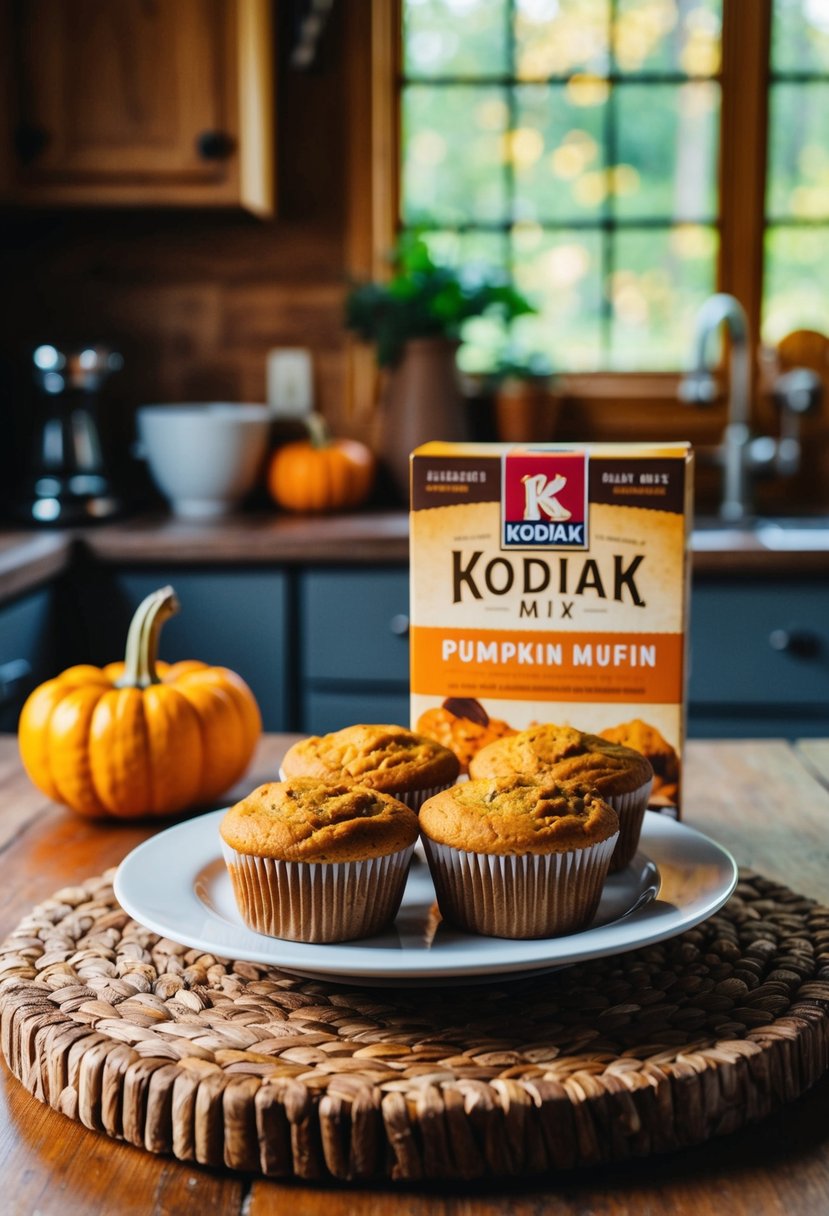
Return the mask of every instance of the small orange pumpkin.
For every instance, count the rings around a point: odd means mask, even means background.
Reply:
[[[375,477],[375,459],[370,449],[359,441],[344,438],[332,439],[327,436],[322,418],[314,414],[309,421],[309,439],[288,443],[275,451],[269,463],[267,481],[269,493],[278,506],[293,512],[325,513],[349,510],[359,506],[369,497]]]
[[[165,587],[149,595],[137,608],[128,633],[125,660],[102,667],[78,664],[35,689],[22,708],[18,731],[20,756],[31,781],[45,794],[84,816],[130,818],[169,815],[186,807],[213,801],[240,777],[248,765],[261,732],[260,713],[252,692],[240,677],[228,669],[190,660],[170,665],[156,660],[160,625],[180,608],[172,587]]]

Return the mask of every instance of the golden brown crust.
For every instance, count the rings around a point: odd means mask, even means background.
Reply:
[[[311,778],[295,778],[261,786],[228,810],[220,825],[220,833],[226,844],[239,853],[287,861],[322,862],[356,861],[397,852],[413,844],[418,836],[417,815],[402,803],[386,794],[358,785],[330,783]]]
[[[652,771],[649,761],[637,751],[600,736],[585,733],[571,727],[539,723],[509,738],[488,745],[470,762],[470,774],[475,778],[514,774],[554,777],[561,781],[586,781],[606,797],[632,792],[652,779]]]
[[[438,843],[466,851],[487,854],[510,855],[562,853],[584,848],[609,838],[619,830],[618,814],[592,789],[576,783],[565,785],[552,781],[542,783],[514,775],[510,777],[471,780],[435,795],[420,810],[420,831]]]
[[[292,746],[283,758],[282,771],[286,777],[306,776],[335,781],[353,781],[373,789],[388,792],[427,789],[453,782],[458,775],[459,765],[457,758],[450,750],[434,740],[394,725],[354,725],[326,735],[309,737]]]
[[[484,747],[495,740],[513,735],[517,732],[504,721],[496,719],[489,719],[483,723],[467,717],[455,715],[444,706],[426,710],[418,719],[417,728],[422,734],[436,740],[454,752],[460,763],[460,772],[467,773],[472,758]]]

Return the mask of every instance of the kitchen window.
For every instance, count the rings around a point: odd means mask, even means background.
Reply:
[[[829,123],[829,2],[823,0],[469,0],[400,0],[383,20],[389,50],[374,83],[386,72],[395,106],[386,119],[384,165],[398,168],[395,200],[386,206],[385,250],[393,238],[394,225],[419,228],[438,255],[466,265],[499,264],[539,304],[540,315],[518,322],[512,336],[526,350],[542,350],[581,393],[619,391],[620,372],[651,373],[652,394],[672,396],[664,376],[685,366],[697,307],[713,290],[729,290],[744,302],[753,331],[770,347],[795,328],[825,329],[829,310],[829,156],[824,135]],[[484,369],[506,337],[489,322],[472,326],[463,356],[469,370]]]

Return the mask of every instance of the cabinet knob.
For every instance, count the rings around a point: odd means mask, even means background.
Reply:
[[[795,627],[790,629],[774,629],[769,636],[769,644],[772,649],[778,652],[787,653],[799,658],[814,658],[819,654],[822,648],[820,637],[812,631]]]
[[[397,636],[404,637],[408,636],[410,623],[408,614],[395,614],[391,619],[389,625],[391,632]]]
[[[234,150],[234,141],[226,132],[209,130],[198,134],[196,141],[196,146],[199,156],[206,160],[220,160],[228,158]]]

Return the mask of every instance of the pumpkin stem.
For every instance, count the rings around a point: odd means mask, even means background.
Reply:
[[[329,432],[324,417],[319,413],[314,411],[308,414],[306,421],[309,441],[312,447],[316,449],[323,448],[328,445],[329,437]]]
[[[180,610],[180,604],[172,586],[167,586],[153,592],[143,600],[134,613],[127,637],[124,674],[117,682],[116,687],[133,687],[142,689],[161,682],[156,670],[156,663],[160,630],[164,622]]]

